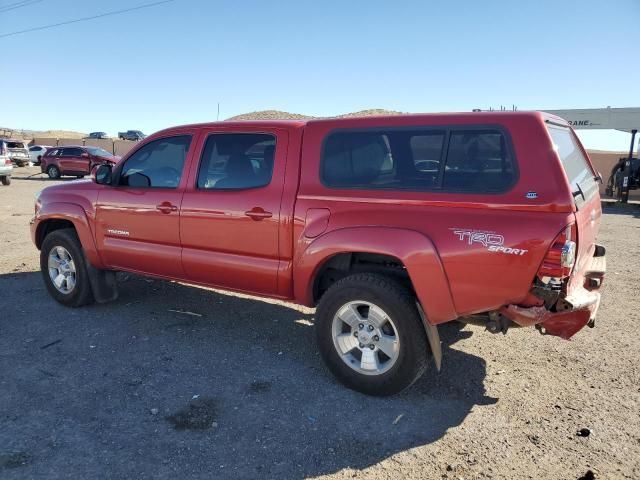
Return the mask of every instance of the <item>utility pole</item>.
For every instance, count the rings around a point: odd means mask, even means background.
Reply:
[[[634,150],[635,140],[637,132],[637,129],[633,129],[630,147],[629,156],[625,164],[623,171],[623,182],[621,192],[621,199],[622,203],[628,203],[629,195],[629,178],[632,173],[632,161]]]

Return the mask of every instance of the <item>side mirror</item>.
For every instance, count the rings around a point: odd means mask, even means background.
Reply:
[[[111,185],[112,181],[112,166],[108,164],[101,164],[95,168],[93,173],[94,179],[97,184],[104,185]]]

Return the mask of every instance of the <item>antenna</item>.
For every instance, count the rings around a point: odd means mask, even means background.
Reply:
[[[216,121],[219,121],[220,109],[220,102],[218,102],[217,105],[217,114]]]

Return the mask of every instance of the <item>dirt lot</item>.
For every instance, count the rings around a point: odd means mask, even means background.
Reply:
[[[394,398],[369,398],[338,386],[319,360],[312,334],[313,313],[279,302],[265,301],[172,283],[122,275],[118,302],[74,310],[57,305],[46,293],[38,269],[38,253],[30,242],[28,225],[36,192],[52,182],[26,178],[38,169],[16,169],[12,186],[0,188],[0,477],[4,479],[45,478],[304,478],[552,478],[640,478],[640,312],[640,210],[608,209],[599,239],[609,248],[607,285],[596,329],[582,331],[570,342],[540,335],[531,329],[511,330],[505,337],[486,333],[480,328],[450,324],[443,329],[444,354],[442,374],[429,373],[410,390]],[[576,435],[582,428],[591,429],[588,437]]]

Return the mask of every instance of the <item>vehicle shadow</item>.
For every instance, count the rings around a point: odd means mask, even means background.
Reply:
[[[475,405],[490,405],[498,401],[485,395],[486,362],[482,359],[450,347],[473,333],[454,322],[441,327],[443,346],[443,372],[438,374],[434,367],[410,389],[394,397],[378,398],[358,394],[337,383],[321,362],[314,343],[312,313],[296,307],[167,282],[120,274],[120,299],[110,304],[69,309],[56,304],[45,291],[39,272],[0,275],[2,291],[20,291],[33,301],[20,303],[5,296],[0,299],[0,370],[3,374],[0,410],[7,415],[0,419],[0,455],[19,454],[26,460],[17,467],[0,471],[7,478],[37,477],[182,478],[305,478],[371,466],[396,453],[438,441],[448,429],[461,424]],[[425,472],[426,477],[439,477],[442,472]]]
[[[46,173],[40,172],[35,173],[25,172],[16,172],[15,169],[13,174],[12,172],[12,179],[15,180],[43,181],[53,182],[68,181],[73,181],[78,179],[74,176],[68,176],[62,177],[58,179],[52,179],[48,177]]]
[[[636,218],[640,218],[640,203],[630,203],[626,204],[618,203],[603,203],[602,210],[604,214],[615,215],[620,215],[633,216]]]

